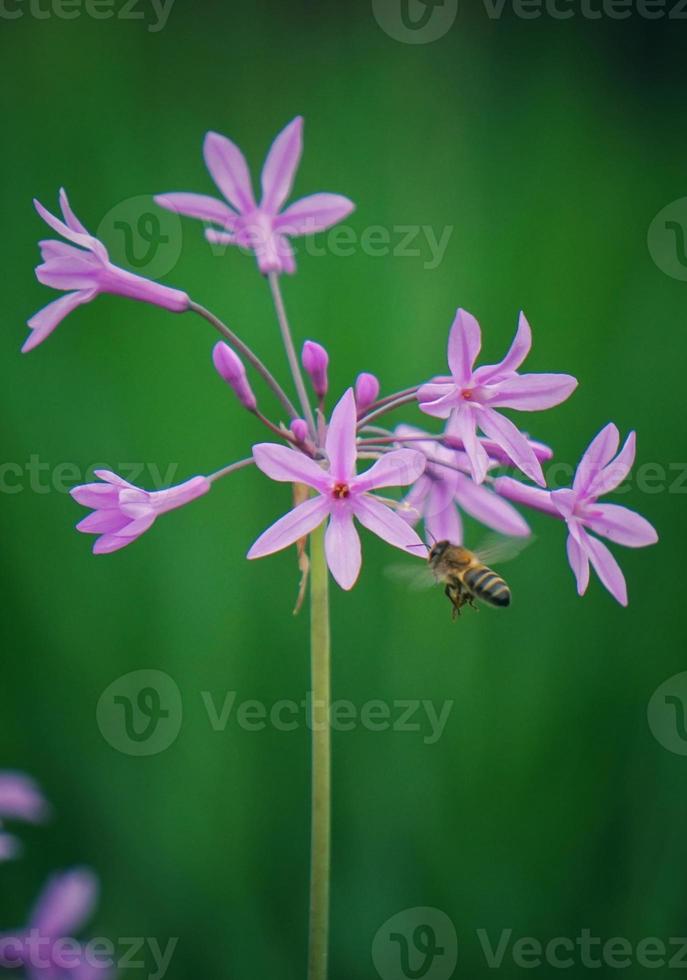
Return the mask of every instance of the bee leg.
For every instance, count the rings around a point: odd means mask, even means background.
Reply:
[[[462,603],[460,599],[460,595],[451,584],[447,584],[445,588],[445,594],[451,602],[452,606],[452,620],[454,621],[460,614],[460,607]]]

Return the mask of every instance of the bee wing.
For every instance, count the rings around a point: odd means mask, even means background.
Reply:
[[[396,563],[385,568],[385,575],[392,580],[403,585],[412,591],[420,591],[428,589],[437,584],[430,567],[425,562],[421,565],[416,564],[410,565],[406,563]]]
[[[517,536],[505,536],[494,533],[481,540],[479,547],[474,552],[481,562],[489,567],[514,559],[535,540],[533,534],[525,537]]]

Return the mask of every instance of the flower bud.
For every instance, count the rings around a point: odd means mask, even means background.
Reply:
[[[325,349],[317,343],[312,341],[305,341],[302,351],[302,365],[310,377],[315,393],[319,399],[325,398],[328,388],[328,379],[327,370],[329,358]]]
[[[369,373],[360,373],[355,384],[355,397],[358,413],[362,413],[373,403],[377,400],[380,389],[380,384],[376,376]]]
[[[290,430],[297,440],[299,442],[303,442],[309,437],[307,422],[300,418],[296,418],[291,421],[290,426]]]
[[[250,411],[255,411],[257,407],[257,401],[248,381],[243,363],[231,348],[226,343],[219,341],[213,349],[213,363],[218,373],[233,389],[242,405]]]

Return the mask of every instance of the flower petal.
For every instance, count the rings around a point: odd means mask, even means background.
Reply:
[[[34,906],[30,919],[32,928],[36,928],[41,936],[56,939],[77,934],[92,915],[98,898],[99,888],[96,876],[89,869],[75,869],[70,871],[52,876],[48,881]]]
[[[107,260],[107,253],[103,245],[96,239],[93,236],[76,231],[50,213],[37,199],[34,199],[34,207],[42,219],[56,232],[69,241],[90,251],[96,251],[99,255],[103,255]]]
[[[561,518],[560,512],[551,499],[551,491],[526,485],[510,477],[503,476],[495,478],[493,486],[496,492],[500,495],[512,501],[538,510],[555,517]]]
[[[284,234],[294,236],[311,234],[324,230],[345,219],[355,209],[355,205],[347,198],[341,195],[329,193],[318,193],[302,198],[291,205],[274,220],[274,228]]]
[[[584,521],[585,525],[594,532],[616,543],[629,547],[643,547],[656,543],[658,539],[657,533],[653,526],[642,516],[623,506],[612,504],[595,504]]]
[[[50,808],[36,782],[22,773],[10,771],[1,771],[0,776],[0,817],[4,819],[17,819],[32,823],[39,823],[46,819],[50,812]]]
[[[303,118],[299,116],[290,122],[276,137],[267,155],[261,175],[262,192],[261,209],[272,215],[276,215],[290,195],[296,171],[301,157],[302,147]]]
[[[123,489],[129,489],[138,490],[141,488],[138,488],[114,472],[106,469],[94,469],[94,475],[104,482]]]
[[[599,540],[587,534],[581,529],[582,541],[591,561],[602,583],[616,600],[623,606],[627,606],[628,602],[625,578],[616,560],[607,547]]]
[[[526,358],[531,348],[532,342],[531,328],[523,312],[520,312],[518,326],[515,337],[507,354],[500,363],[493,365],[484,365],[475,372],[474,380],[481,384],[493,384],[516,371]]]
[[[97,277],[102,268],[94,258],[92,254],[73,248],[75,255],[67,257],[50,259],[37,267],[35,271],[36,277],[40,283],[54,289],[69,291],[87,290],[97,288],[98,282]]]
[[[461,517],[456,506],[451,486],[442,481],[433,484],[425,509],[424,518],[424,524],[427,536],[435,541],[442,541],[447,540],[454,544],[462,544],[463,538],[463,530]]]
[[[569,397],[578,385],[577,379],[567,374],[543,373],[539,374],[525,374],[513,376],[494,384],[487,396],[487,402],[490,407],[506,407],[523,411],[535,411],[548,409],[561,403]]]
[[[492,491],[485,486],[477,484],[462,474],[455,474],[456,478],[454,495],[461,508],[477,520],[496,531],[504,534],[516,536],[526,536],[530,534],[530,528],[518,511]]]
[[[52,333],[65,317],[80,305],[87,303],[96,295],[96,291],[91,289],[68,293],[51,302],[45,307],[32,316],[28,322],[31,332],[21,349],[22,353],[26,353],[33,349],[41,343]]]
[[[302,502],[262,533],[251,547],[247,555],[248,559],[254,559],[275,553],[295,543],[298,539],[307,535],[324,521],[329,512],[329,500],[321,495]]]
[[[404,486],[415,482],[422,474],[425,468],[426,460],[422,453],[408,449],[399,449],[386,454],[376,461],[372,467],[351,482],[351,486],[355,488],[356,492],[364,492],[383,487]]]
[[[546,485],[541,466],[534,452],[526,438],[510,420],[489,408],[485,408],[477,415],[477,423],[487,437],[498,443],[514,464],[524,473],[541,486]]]
[[[331,513],[331,517],[325,535],[325,550],[328,566],[334,578],[341,588],[345,590],[350,590],[357,580],[361,565],[361,547],[359,535],[354,525],[352,508],[348,507],[335,507]]]
[[[353,498],[353,511],[361,524],[388,543],[404,550],[423,544],[420,538],[408,523],[388,506],[372,496],[363,496]]]
[[[239,243],[234,232],[223,232],[213,228],[206,228],[204,234],[207,241],[212,244],[231,245],[238,245]]]
[[[69,492],[72,497],[75,501],[83,506],[99,509],[109,509],[113,508],[117,505],[119,495],[118,490],[114,487],[104,483],[92,483],[74,487]]]
[[[451,417],[448,428],[450,435],[456,436],[462,441],[465,452],[469,460],[473,477],[476,483],[482,483],[489,469],[490,461],[486,451],[477,437],[476,427],[477,423],[475,412],[470,408],[465,406],[454,412]]]
[[[462,309],[458,309],[455,319],[450,332],[448,347],[448,361],[453,377],[458,385],[464,385],[470,381],[474,362],[481,348],[481,330],[478,322],[474,316]]]
[[[585,593],[588,586],[590,573],[589,566],[589,560],[586,552],[576,538],[570,533],[567,539],[567,550],[568,560],[576,578],[578,595],[582,596]]]
[[[617,428],[613,423],[609,423],[594,438],[584,453],[577,468],[574,479],[573,488],[581,494],[585,492],[593,480],[600,472],[613,458],[617,453],[619,441],[619,433]]]
[[[156,204],[174,213],[216,223],[224,227],[234,228],[236,220],[236,214],[226,203],[210,196],[201,194],[182,192],[173,192],[155,195],[154,199]]]
[[[234,208],[241,213],[251,212],[256,206],[248,167],[243,153],[231,140],[215,132],[209,132],[204,139],[203,153],[206,165],[218,188]]]
[[[89,237],[92,237],[85,227],[75,215],[70,205],[65,188],[61,188],[59,192],[59,201],[63,216],[66,223],[71,230]]]
[[[97,539],[93,547],[93,553],[97,555],[113,553],[129,545],[151,527],[156,518],[156,514],[152,512],[127,523],[124,527],[115,531],[106,533]]]
[[[444,384],[429,383],[420,387],[417,394],[418,401],[420,410],[431,416],[441,418],[448,418],[451,413],[461,401],[454,383]]]
[[[614,489],[621,484],[630,471],[634,463],[636,450],[636,432],[631,432],[619,454],[600,471],[589,483],[585,492],[589,497],[597,498]]]
[[[416,524],[423,518],[432,488],[432,482],[426,476],[421,476],[403,499],[398,510],[399,515],[405,520],[412,525]]]
[[[132,519],[117,508],[109,508],[111,509],[96,510],[80,521],[76,526],[76,530],[82,533],[101,534],[110,533],[120,530],[129,523]]]
[[[330,463],[330,471],[333,478],[338,481],[347,482],[355,477],[357,452],[356,435],[357,413],[353,389],[349,387],[333,410],[325,441],[326,452]]]
[[[278,444],[264,443],[253,446],[253,457],[259,469],[273,480],[280,482],[302,482],[322,492],[326,492],[332,483],[330,475],[313,460],[302,453]]]

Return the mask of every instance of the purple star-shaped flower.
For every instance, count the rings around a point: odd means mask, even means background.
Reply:
[[[65,295],[54,301],[34,315],[28,322],[31,333],[21,349],[26,353],[44,341],[67,315],[77,307],[92,300],[101,293],[110,293],[153,304],[175,312],[184,312],[189,308],[190,300],[186,293],[160,284],[131,273],[112,264],[105,245],[89,233],[72,211],[65,191],[61,188],[59,196],[64,222],[54,216],[37,201],[33,201],[36,209],[49,226],[71,244],[53,240],[40,241],[40,246],[43,263],[36,268],[36,276],[41,283],[56,289],[66,291]]]
[[[316,496],[300,504],[260,535],[247,554],[249,559],[263,557],[288,547],[328,519],[325,541],[326,558],[332,575],[342,588],[348,590],[355,584],[361,567],[361,546],[353,518],[388,543],[401,549],[424,548],[421,540],[404,519],[370,492],[376,489],[413,483],[423,472],[425,460],[421,453],[405,449],[391,451],[375,462],[370,469],[360,475],[356,473],[357,446],[356,441],[357,410],[353,390],[349,388],[333,411],[325,442],[327,468],[303,454],[278,444],[264,443],[253,447],[255,464],[268,476],[275,481],[305,484],[316,491]]]
[[[70,491],[72,497],[83,506],[94,508],[93,512],[77,524],[77,531],[100,535],[94,544],[93,554],[102,554],[114,552],[130,544],[150,528],[159,515],[183,506],[208,492],[211,487],[210,481],[202,476],[197,476],[179,485],[159,491],[149,492],[135,486],[109,470],[96,470],[95,475],[104,482],[77,486]]]
[[[182,192],[160,194],[154,198],[159,205],[173,212],[203,220],[219,227],[206,229],[206,239],[212,243],[237,245],[254,252],[261,273],[294,273],[296,268],[290,237],[312,234],[326,229],[347,217],[354,209],[354,204],[346,197],[330,193],[318,193],[302,198],[282,210],[290,194],[302,151],[303,118],[297,116],[275,139],[266,158],[261,176],[262,192],[260,203],[256,202],[248,166],[241,150],[228,138],[213,132],[206,134],[203,152],[206,165],[214,181],[228,203],[206,195]]]
[[[614,424],[610,423],[598,433],[585,452],[576,470],[572,488],[548,491],[526,486],[508,477],[500,477],[495,482],[496,491],[509,499],[535,508],[566,521],[568,529],[567,550],[569,562],[576,578],[579,596],[584,594],[588,586],[590,561],[603,584],[619,603],[626,607],[628,601],[626,583],[620,567],[608,548],[597,538],[587,532],[593,532],[615,543],[630,547],[643,547],[656,543],[659,535],[648,521],[628,508],[614,504],[598,503],[598,498],[620,485],[630,471],[635,457],[635,433],[631,432],[619,454],[619,432]]]
[[[71,937],[80,931],[91,916],[97,902],[99,890],[97,879],[91,871],[79,868],[52,876],[39,896],[30,915],[28,925],[11,933],[0,935],[0,965],[12,969],[21,968],[30,980],[103,980],[109,973],[112,964],[96,958]]]
[[[438,378],[418,390],[418,400],[422,411],[432,416],[449,419],[447,431],[462,440],[476,483],[482,483],[487,473],[490,458],[477,437],[477,429],[500,446],[511,462],[537,483],[545,487],[545,481],[539,461],[527,439],[514,424],[495,409],[504,408],[532,411],[550,408],[566,400],[578,384],[576,378],[565,374],[518,374],[517,370],[529,353],[532,342],[531,331],[524,314],[520,314],[518,329],[511,347],[503,360],[497,364],[473,368],[481,347],[481,329],[475,317],[459,308],[451,330],[448,345],[448,361],[452,376],[448,378]]]
[[[34,824],[43,822],[49,816],[50,808],[37,784],[29,777],[19,772],[3,771],[0,774],[0,861],[11,859],[19,853],[21,847],[16,837],[1,831],[3,820],[16,820]]]
[[[422,519],[430,540],[438,541],[447,540],[455,544],[463,544],[463,525],[458,507],[491,529],[507,535],[526,536],[530,533],[529,527],[518,511],[486,486],[477,484],[467,475],[472,471],[466,454],[441,445],[427,433],[427,441],[416,438],[426,433],[411,426],[401,425],[396,428],[395,433],[401,446],[405,439],[413,438],[412,446],[425,455],[427,461],[425,469],[404,500],[400,513],[413,525]]]

